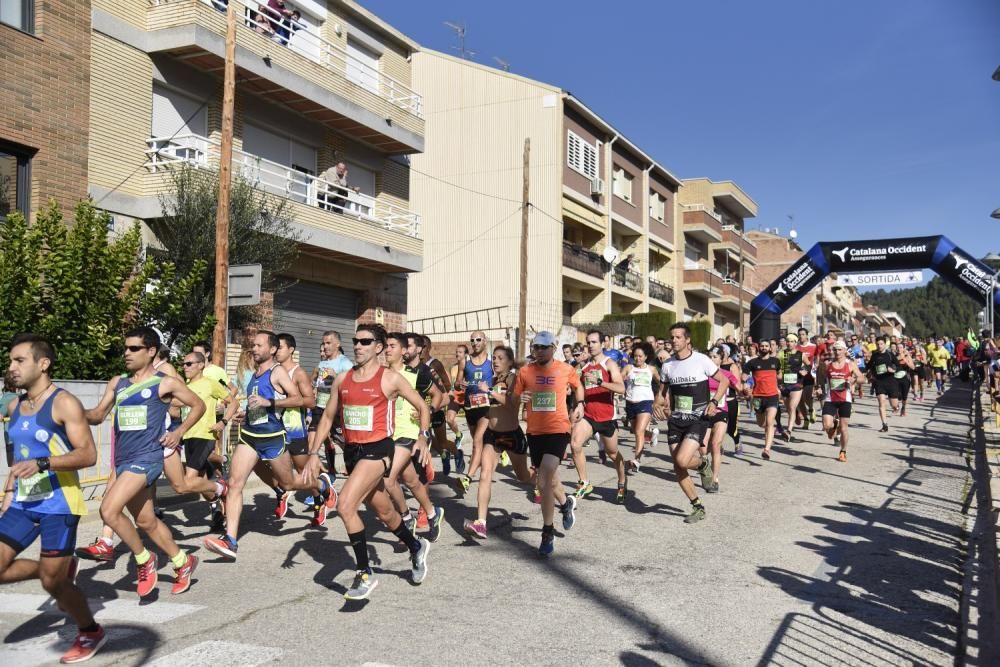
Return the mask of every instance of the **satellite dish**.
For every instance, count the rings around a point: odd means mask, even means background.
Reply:
[[[797,231],[793,229],[789,231],[789,235],[791,239],[796,239],[798,235]]]
[[[610,264],[613,264],[619,256],[619,251],[611,245],[607,245],[601,254],[604,260]]]

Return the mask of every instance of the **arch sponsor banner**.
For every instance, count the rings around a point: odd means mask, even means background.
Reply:
[[[902,272],[875,273],[853,274],[838,274],[836,284],[844,286],[866,287],[875,286],[894,286],[912,284],[918,284],[923,282],[923,271],[919,270]]]

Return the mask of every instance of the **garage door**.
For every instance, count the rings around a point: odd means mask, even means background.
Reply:
[[[323,331],[336,330],[341,336],[345,354],[353,360],[353,351],[350,341],[355,329],[359,295],[357,291],[311,282],[298,282],[274,297],[274,317],[276,333],[290,333],[295,337],[301,365],[309,372],[318,365],[320,347]]]

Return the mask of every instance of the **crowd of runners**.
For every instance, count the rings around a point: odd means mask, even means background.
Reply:
[[[295,337],[260,330],[239,362],[236,380],[210,362],[211,346],[198,342],[174,369],[156,331],[142,327],[126,333],[123,354],[126,372],[109,380],[99,402],[90,408],[52,382],[58,369],[57,352],[49,341],[27,333],[12,340],[3,411],[9,418],[7,453],[10,469],[0,510],[0,584],[36,578],[80,628],[62,663],[90,659],[108,639],[75,581],[80,559],[112,561],[115,535],[134,556],[138,597],[149,596],[156,589],[160,564],[142,534],[172,563],[174,595],[187,591],[200,559],[180,547],[155,506],[155,487],[162,475],[178,494],[201,494],[219,535],[205,538],[203,547],[229,560],[237,560],[244,489],[252,473],[273,489],[273,515],[282,520],[295,493],[305,494],[313,526],[324,526],[331,511],[340,516],[357,565],[346,599],[366,599],[379,583],[368,556],[367,533],[378,521],[410,551],[410,581],[419,585],[428,574],[428,552],[441,535],[445,509],[431,500],[429,484],[446,482],[462,497],[475,486],[475,507],[463,523],[468,539],[487,539],[492,482],[503,466],[542,509],[540,556],[553,555],[556,512],[563,532],[573,529],[578,501],[594,492],[589,468],[610,465],[617,479],[616,504],[629,501],[628,478],[641,472],[644,453],[666,440],[677,483],[691,506],[684,523],[704,521],[707,511],[699,493],[718,494],[724,448],[733,456],[752,456],[741,430],[740,411],[749,410],[763,435],[759,458],[771,460],[775,441],[800,442],[795,434],[818,424],[846,464],[853,404],[867,395],[877,401],[881,431],[888,431],[892,415],[906,415],[907,403],[941,396],[950,377],[979,381],[989,376],[991,391],[1000,390],[1000,358],[992,338],[920,339],[830,332],[815,338],[804,328],[775,340],[720,339],[703,352],[693,349],[690,327],[680,322],[662,337],[613,339],[598,331],[588,331],[583,342],[560,347],[552,332],[537,332],[526,360],[477,331],[455,349],[454,364],[434,358],[430,339],[417,333],[388,332],[378,324],[359,324],[351,340],[353,361],[345,354],[337,331],[323,334],[319,366],[310,372],[297,364]],[[113,436],[112,470],[99,508],[104,527],[92,544],[76,548],[77,526],[86,509],[77,471],[96,465],[97,451],[90,429],[111,417]],[[561,466],[576,468],[576,490],[563,485]],[[629,459],[619,442],[619,431],[631,432],[634,442]],[[40,559],[17,558],[40,537]],[[588,445],[596,439],[597,456],[588,460]],[[228,433],[235,433],[234,446],[225,447]],[[456,420],[463,415],[467,436]]]

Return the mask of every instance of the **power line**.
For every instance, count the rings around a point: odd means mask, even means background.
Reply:
[[[451,256],[464,249],[476,241],[479,240],[491,231],[510,219],[521,210],[522,206],[519,206],[506,216],[486,229],[478,235],[470,239],[461,245],[426,266],[422,267],[421,271],[425,271]]]

